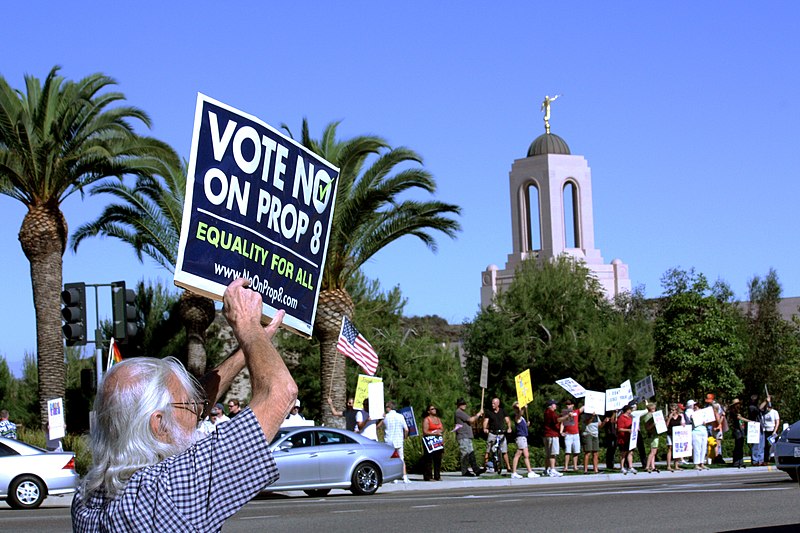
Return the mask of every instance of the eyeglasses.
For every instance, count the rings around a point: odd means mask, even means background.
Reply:
[[[199,400],[194,400],[187,402],[172,402],[171,405],[180,408],[185,409],[193,413],[197,418],[199,423],[201,419],[203,414],[207,409],[209,405],[209,401],[207,400],[197,401]]]

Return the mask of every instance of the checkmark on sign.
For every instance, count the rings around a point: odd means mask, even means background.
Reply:
[[[321,200],[324,198],[328,191],[330,187],[332,182],[328,182],[324,187],[320,186],[319,193],[319,199]]]

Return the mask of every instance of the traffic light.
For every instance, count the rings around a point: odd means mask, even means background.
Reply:
[[[136,298],[136,294],[134,290],[126,288],[124,280],[117,282],[112,282],[112,297],[113,333],[116,340],[120,342],[126,342],[130,339],[137,336],[139,332],[138,313],[135,302]]]
[[[80,282],[78,283],[70,283],[64,284],[64,289],[61,294],[61,298],[63,303],[62,316],[65,322],[61,328],[65,337],[67,346],[87,345],[87,335],[86,292],[84,283]]]

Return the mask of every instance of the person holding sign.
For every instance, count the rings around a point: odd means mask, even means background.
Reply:
[[[423,477],[424,481],[441,481],[441,465],[444,448],[443,439],[444,428],[435,406],[429,405],[426,416],[423,420],[423,438],[425,442],[424,470]]]
[[[763,417],[764,445],[764,462],[768,465],[770,461],[771,449],[778,436],[780,427],[780,417],[778,411],[772,408],[771,396],[767,396],[766,407]]]
[[[646,469],[647,473],[659,472],[655,465],[656,455],[658,450],[659,440],[655,425],[654,415],[656,408],[655,403],[648,403],[646,407],[648,412],[642,416],[642,425],[645,440],[650,448],[647,456]]]
[[[672,440],[673,428],[677,427],[681,427],[685,425],[684,415],[680,411],[679,404],[673,402],[670,406],[670,413],[667,422],[667,471],[679,471],[678,459],[675,459],[673,468],[673,444]]]
[[[536,478],[541,477],[533,471],[530,465],[528,446],[528,434],[529,422],[523,416],[518,402],[515,402],[512,407],[514,414],[516,429],[516,438],[517,450],[513,459],[513,465],[511,471],[511,477],[515,479],[521,479],[522,475],[516,474],[520,456],[524,456],[524,460],[527,471],[527,478]]]
[[[71,512],[73,532],[114,531],[219,531],[227,519],[278,478],[278,469],[269,445],[297,397],[297,385],[271,341],[285,314],[279,310],[267,328],[262,327],[262,300],[258,293],[249,289],[247,280],[240,278],[228,285],[223,298],[223,312],[241,348],[206,375],[204,391],[178,360],[135,357],[114,365],[101,383],[95,401],[96,422],[92,430],[90,444],[93,465],[73,499]],[[204,413],[226,390],[245,365],[249,368],[252,391],[251,403],[233,420],[220,426],[214,434],[196,441],[195,430]]]
[[[461,458],[460,463],[462,476],[467,477],[475,477],[484,473],[484,470],[478,467],[473,446],[473,434],[472,425],[479,417],[483,416],[483,408],[474,416],[468,415],[466,411],[467,403],[464,398],[459,398],[456,403],[455,420],[455,431]],[[472,472],[469,471],[469,466],[472,466]]]
[[[704,424],[700,421],[694,420],[694,414],[700,412],[700,405],[690,399],[686,404],[687,412],[692,418],[693,428],[691,433],[692,437],[692,456],[694,465],[696,470],[704,470],[708,468],[705,464],[708,447],[708,432]]]
[[[570,459],[572,456],[572,470],[577,472],[580,449],[579,423],[578,422],[579,416],[583,409],[575,409],[574,401],[570,397],[566,401],[566,408],[561,415],[568,415],[566,419],[561,425],[560,432],[564,439],[565,455],[564,472],[570,471]]]
[[[544,429],[546,464],[545,474],[551,477],[560,477],[564,475],[556,470],[556,459],[559,454],[559,436],[560,424],[569,418],[569,413],[560,417],[556,414],[557,402],[551,399],[546,402],[544,416]]]
[[[584,451],[584,464],[583,473],[587,475],[590,456],[591,456],[593,467],[593,471],[595,474],[599,473],[599,430],[605,426],[609,421],[609,417],[605,417],[601,420],[599,415],[594,413],[586,413],[585,408],[580,420],[584,423],[584,429],[582,435],[582,447]]]
[[[621,472],[624,474],[630,473],[637,474],[637,470],[633,467],[632,454],[630,448],[631,435],[633,423],[632,413],[632,404],[627,404],[622,407],[621,413],[617,420],[617,446],[620,451],[620,462]],[[627,461],[628,468],[625,467]]]
[[[745,434],[742,425],[742,421],[747,422],[747,419],[741,416],[741,402],[737,397],[731,403],[727,410],[728,423],[734,440],[733,459],[732,465],[738,468],[745,468],[743,459]]]

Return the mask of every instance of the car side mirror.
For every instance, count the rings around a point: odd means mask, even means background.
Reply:
[[[290,441],[286,441],[280,445],[278,449],[281,451],[287,451],[292,449],[294,444]]]

